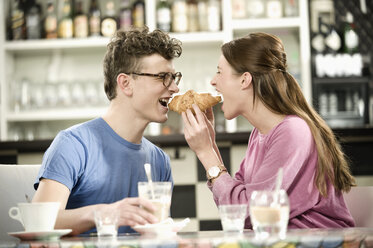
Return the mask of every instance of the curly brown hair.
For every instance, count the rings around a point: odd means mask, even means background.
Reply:
[[[120,30],[115,33],[107,47],[107,51],[105,55],[103,64],[104,74],[104,86],[105,92],[109,100],[116,98],[116,78],[120,73],[137,71],[141,69],[141,59],[146,56],[158,54],[167,60],[171,60],[180,56],[182,52],[181,42],[175,38],[171,38],[167,33],[157,29],[149,33],[149,27],[145,27],[141,28],[133,29],[126,31]]]

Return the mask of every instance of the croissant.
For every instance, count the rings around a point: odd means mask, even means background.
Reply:
[[[219,96],[213,96],[209,93],[198,93],[193,90],[189,90],[184,94],[175,96],[168,105],[170,110],[174,111],[180,114],[190,108],[195,115],[194,109],[193,111],[192,104],[195,103],[199,107],[201,111],[204,111],[209,108],[215,105],[221,101],[221,97]]]

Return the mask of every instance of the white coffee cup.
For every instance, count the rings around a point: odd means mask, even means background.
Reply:
[[[49,231],[54,230],[54,227],[59,209],[60,205],[60,202],[39,202],[35,203],[18,203],[16,207],[11,207],[9,210],[9,216],[12,218],[21,222],[27,232],[38,232]]]

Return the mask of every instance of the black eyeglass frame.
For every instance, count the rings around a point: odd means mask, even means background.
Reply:
[[[132,74],[140,76],[144,76],[157,77],[162,79],[163,81],[163,85],[167,88],[173,83],[171,82],[175,82],[176,85],[179,85],[180,81],[182,77],[182,73],[180,72],[173,73],[169,72],[162,72],[157,74],[145,73],[132,72],[130,73],[125,73],[128,74]],[[169,81],[168,85],[166,85],[166,81],[168,75],[169,77]],[[172,81],[171,79],[172,77]]]

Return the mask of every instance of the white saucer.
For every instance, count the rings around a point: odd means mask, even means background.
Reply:
[[[183,228],[190,222],[190,218],[187,218],[182,221],[175,222],[170,218],[168,218],[168,219],[160,223],[155,224],[137,225],[133,227],[134,230],[142,234],[151,234],[162,235],[167,234],[165,235],[175,234],[181,230]]]
[[[32,232],[28,231],[14,232],[8,232],[9,235],[16,237],[22,240],[56,240],[60,238],[60,237],[69,233],[73,230],[71,229],[55,229],[57,230],[46,231],[42,231]]]

